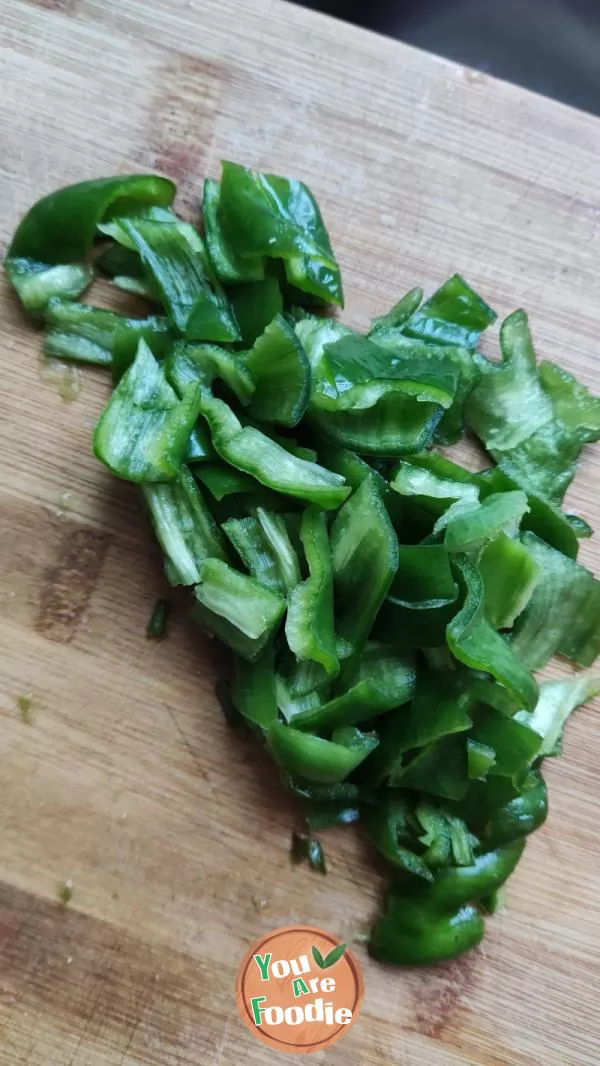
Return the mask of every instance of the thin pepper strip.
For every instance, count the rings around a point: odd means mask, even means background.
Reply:
[[[228,462],[239,470],[250,474],[262,484],[277,491],[318,505],[326,509],[336,508],[345,500],[351,490],[345,486],[343,478],[313,463],[296,457],[260,431],[250,426],[244,426],[226,404],[204,392],[201,397],[200,410],[210,426],[213,443],[218,453]]]
[[[357,725],[407,703],[414,694],[416,673],[412,656],[400,655],[388,646],[372,642],[367,645],[360,660],[354,679],[348,679],[347,687],[342,694],[314,709],[305,711],[294,716],[293,724],[296,729],[327,733],[341,726]]]
[[[285,628],[286,639],[289,647],[298,660],[317,663],[322,667],[326,678],[330,680],[337,676],[340,668],[336,648],[334,628],[333,579],[332,560],[326,521],[324,514],[313,507],[304,510],[300,530],[300,535],[309,571],[308,578],[295,586],[290,593]]]
[[[339,636],[348,641],[356,653],[360,654],[398,568],[399,551],[397,537],[388,515],[375,477],[368,476],[338,512],[331,528],[331,542]]]
[[[142,484],[141,488],[149,511],[156,536],[168,561],[173,584],[194,585],[200,580],[200,567],[206,558],[216,558],[226,561],[227,556],[221,535],[204,501],[195,479],[186,466],[182,465],[178,478],[166,483]]]

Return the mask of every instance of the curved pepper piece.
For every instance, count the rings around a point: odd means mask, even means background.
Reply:
[[[295,426],[303,416],[308,402],[310,383],[310,367],[304,350],[293,328],[279,313],[256,340],[251,350],[244,355],[244,362],[255,387],[250,409],[251,416],[261,421],[272,422],[291,427]]]
[[[377,479],[374,475],[369,475],[339,511],[331,527],[331,542],[339,636],[350,642],[355,652],[360,652],[368,636],[398,567],[398,541],[381,496]]]
[[[314,508],[307,508],[302,517],[300,535],[309,569],[309,577],[291,590],[289,597],[285,633],[289,648],[299,660],[321,664],[328,681],[339,674],[339,662],[336,650],[333,603],[333,576],[330,546],[325,515]]]
[[[543,362],[537,365],[526,313],[518,309],[503,322],[500,333],[502,363],[491,362],[482,356],[476,356],[476,362],[482,376],[467,403],[467,420],[493,457],[509,475],[539,495],[560,502],[575,473],[577,459],[584,444],[600,439],[600,399],[594,397],[572,375],[551,363]]]
[[[494,631],[484,617],[484,591],[482,579],[474,566],[466,556],[457,555],[455,561],[456,570],[465,587],[466,595],[462,609],[448,625],[446,632],[448,646],[455,657],[469,667],[490,674],[511,693],[524,709],[533,710],[537,702],[539,690],[534,677],[522,664],[504,638]]]
[[[314,709],[304,711],[294,717],[294,728],[327,732],[340,726],[356,725],[409,702],[414,693],[416,677],[415,664],[410,656],[402,656],[390,647],[372,642],[367,645],[361,659],[355,679],[342,694]]]
[[[392,885],[387,892],[383,912],[376,921],[371,934],[368,951],[375,957],[400,965],[430,965],[455,958],[478,944],[484,935],[484,921],[477,904],[504,884],[517,865],[525,846],[523,839],[477,857],[472,866],[443,869],[436,873],[432,884]]]
[[[268,744],[273,756],[280,765],[291,774],[310,782],[329,784],[341,782],[379,745],[376,733],[363,733],[356,729],[348,728],[336,730],[329,741],[308,733],[301,732],[278,721],[273,721],[268,732]]]
[[[283,259],[287,278],[296,288],[316,297],[343,307],[341,276],[318,205],[308,187],[299,181],[253,171],[232,162],[223,160],[220,188],[220,219],[227,241],[238,256],[245,260],[264,256]]]
[[[203,392],[200,409],[210,427],[214,446],[224,460],[239,470],[253,475],[260,483],[275,490],[318,505],[326,509],[338,507],[346,498],[350,491],[343,478],[314,463],[296,457],[265,434],[251,426],[243,426],[230,408],[223,402]]]
[[[90,251],[96,234],[97,226],[109,217],[112,209],[121,208],[125,202],[134,214],[137,209],[152,206],[170,206],[177,190],[175,184],[168,179],[154,175],[132,175],[86,181],[60,189],[37,202],[19,224],[9,248],[8,258],[22,257],[50,264],[61,264],[83,260]]]

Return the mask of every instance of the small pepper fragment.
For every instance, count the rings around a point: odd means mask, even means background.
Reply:
[[[542,668],[557,651],[583,666],[591,666],[600,651],[600,583],[590,571],[558,552],[530,533],[521,534],[521,541],[539,568],[540,576],[525,610],[519,616],[512,631],[511,647],[522,663],[533,669]]]
[[[146,634],[148,639],[159,640],[163,639],[166,634],[169,610],[169,606],[168,601],[163,598],[158,598],[154,606],[147,627]]]
[[[323,668],[326,678],[330,680],[339,673],[339,662],[336,651],[334,628],[333,597],[333,576],[330,547],[325,515],[314,508],[307,508],[302,517],[300,535],[309,569],[309,578],[295,586],[289,597],[285,632],[289,648],[300,661],[308,661],[320,664]]]
[[[536,493],[559,503],[575,473],[577,459],[584,443],[600,439],[600,399],[595,398],[569,374],[550,363],[541,363],[538,367],[525,312],[519,309],[502,323],[500,335],[502,363],[492,363],[480,355],[475,358],[482,377],[469,398],[467,408],[468,421],[494,458],[508,474]]]
[[[331,543],[338,624],[337,629],[338,635],[349,642],[356,653],[360,653],[397,570],[399,557],[397,537],[384,505],[376,477],[368,476],[338,512],[331,528]]]

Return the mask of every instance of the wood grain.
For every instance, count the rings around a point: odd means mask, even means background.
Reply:
[[[379,887],[358,834],[346,830],[327,834],[328,879],[288,866],[289,834],[296,814],[260,753],[225,727],[211,693],[219,656],[178,610],[168,642],[149,646],[144,626],[161,582],[158,560],[132,490],[111,480],[90,455],[90,431],[108,389],[100,374],[83,372],[79,399],[68,406],[38,372],[40,337],[25,324],[3,281],[0,296],[2,516],[0,527],[0,1066],[224,1066],[265,1064],[265,1053],[234,1014],[235,969],[249,942],[280,923],[309,922],[350,940],[367,929]],[[344,271],[349,323],[361,327],[417,281],[430,288],[458,269],[504,314],[520,304],[530,310],[540,356],[557,360],[598,390],[598,230],[600,222],[600,126],[597,120],[406,47],[273,0],[14,0],[2,8],[1,182],[3,243],[28,205],[55,186],[96,175],[156,168],[180,181],[180,209],[194,216],[204,173],[217,174],[221,156],[303,178],[317,193]],[[600,1024],[596,987],[600,941],[600,819],[598,706],[588,706],[569,727],[564,760],[549,767],[551,814],[510,884],[508,908],[491,921],[484,946],[462,961],[427,972],[400,972],[370,963],[358,942],[367,987],[363,1016],[342,1043],[326,1052],[327,1063],[384,1066],[586,1066],[600,1063]],[[600,450],[589,449],[569,501],[596,527],[600,524]],[[18,715],[17,697],[32,691],[35,722],[27,726]],[[75,885],[72,904],[59,909],[56,886],[70,877]],[[600,571],[597,540],[582,544],[582,560]]]

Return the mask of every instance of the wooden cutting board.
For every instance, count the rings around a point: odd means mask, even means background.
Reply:
[[[289,865],[290,829],[299,815],[256,748],[227,729],[212,694],[219,655],[177,609],[167,642],[149,644],[145,624],[162,583],[159,562],[132,489],[111,479],[90,454],[90,430],[109,389],[101,373],[81,372],[79,397],[69,405],[39,371],[40,336],[27,326],[2,280],[0,421],[2,505],[0,529],[0,1065],[5,1066],[233,1066],[277,1061],[241,1026],[232,992],[237,965],[250,941],[277,926],[300,920],[353,940],[366,975],[363,1015],[344,1041],[320,1056],[330,1064],[369,1066],[588,1066],[600,1063],[600,1014],[597,1008],[600,868],[599,707],[584,708],[569,727],[564,758],[548,767],[552,812],[509,885],[509,906],[491,921],[484,946],[458,962],[426,972],[403,972],[370,963],[360,940],[374,912],[380,884],[354,830],[327,833],[328,878]],[[204,174],[217,174],[221,156],[304,179],[317,193],[345,274],[349,324],[363,326],[417,281],[430,289],[458,269],[503,314],[522,304],[530,310],[540,356],[557,360],[598,391],[600,171],[600,125],[598,120],[396,43],[271,0],[14,0],[3,5],[0,123],[1,237],[6,243],[19,217],[36,198],[62,184],[115,172],[158,170],[180,182],[180,210],[194,215]],[[600,450],[589,450],[569,502],[600,527]],[[600,573],[598,540],[582,543],[581,559]],[[21,720],[16,699],[32,692],[34,723]],[[69,878],[75,887],[71,905],[59,908],[56,891]]]

